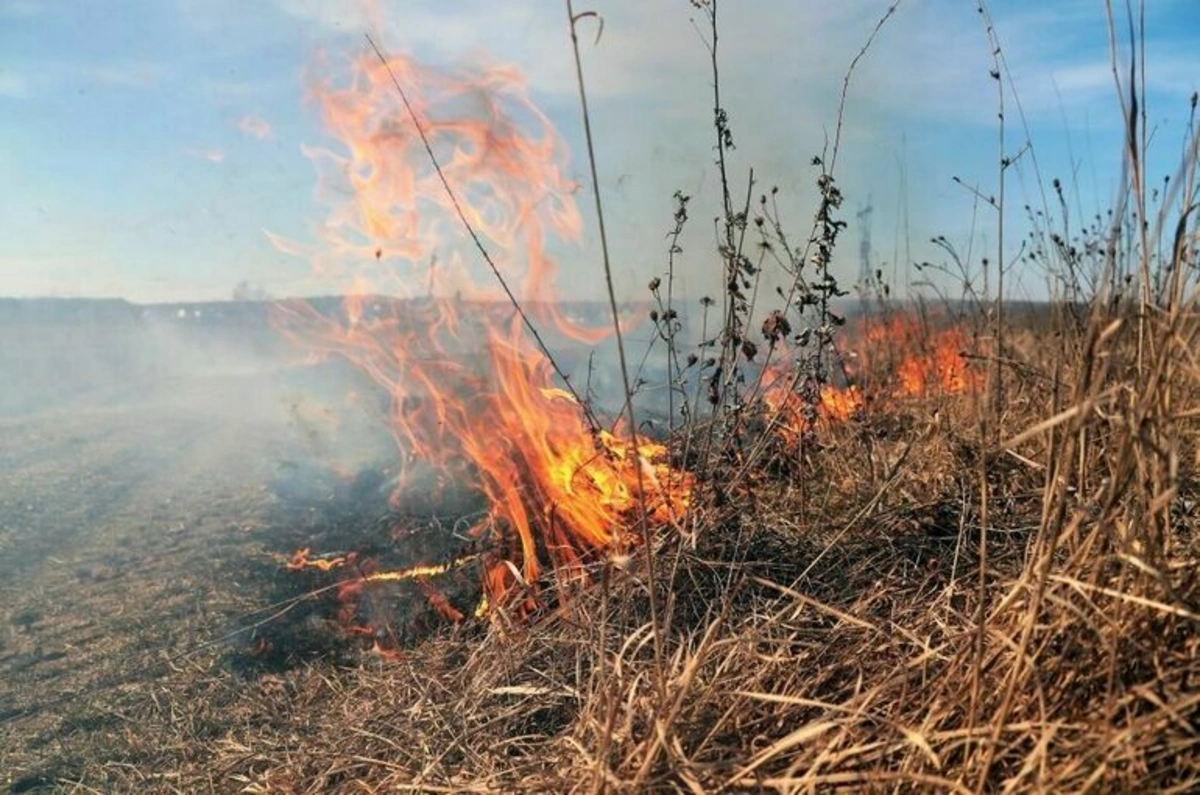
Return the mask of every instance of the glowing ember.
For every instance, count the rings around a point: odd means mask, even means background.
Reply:
[[[353,560],[353,553],[347,556],[326,557],[314,559],[310,559],[311,552],[310,548],[300,548],[283,564],[287,570],[296,571],[308,569],[313,569],[318,571],[327,572],[340,567]]]
[[[342,356],[371,376],[390,396],[389,427],[402,461],[394,503],[405,501],[404,461],[416,457],[438,469],[447,484],[468,483],[487,499],[488,511],[469,531],[508,551],[484,560],[484,599],[477,614],[538,580],[547,565],[560,574],[578,574],[591,556],[622,551],[637,542],[632,530],[643,499],[652,527],[662,527],[685,510],[691,482],[668,468],[665,448],[623,434],[591,430],[575,397],[554,385],[552,365],[535,345],[469,244],[421,139],[384,66],[371,55],[356,62],[349,85],[319,84],[314,93],[324,121],[341,146],[306,149],[321,174],[318,196],[332,205],[315,248],[271,236],[282,251],[309,255],[320,277],[339,281],[351,293],[336,316],[299,301],[281,308],[276,326],[305,350]],[[403,87],[466,217],[535,320],[561,337],[594,342],[605,334],[567,321],[555,300],[556,265],[548,249],[578,239],[582,224],[565,171],[566,149],[548,120],[529,99],[515,70],[494,67],[466,77],[450,75],[396,56],[388,63]],[[343,625],[353,625],[357,599],[367,585],[398,580],[416,581],[439,614],[455,622],[465,616],[428,583],[466,560],[382,573],[348,555],[320,559],[305,548],[286,564],[291,569],[355,571],[342,585]],[[370,302],[368,293],[407,297],[407,301]]]

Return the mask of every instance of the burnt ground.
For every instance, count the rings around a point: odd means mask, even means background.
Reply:
[[[370,638],[348,637],[335,619],[335,593],[296,602],[306,593],[337,583],[337,576],[284,571],[285,556],[305,545],[319,555],[357,551],[391,568],[448,560],[460,553],[461,529],[477,507],[469,497],[431,502],[401,515],[386,505],[395,448],[373,416],[385,405],[363,378],[342,361],[315,362],[274,335],[264,305],[254,303],[141,307],[117,301],[0,300],[0,791],[27,792],[136,781],[145,789],[173,790],[172,773],[219,745],[247,692],[259,693],[261,680],[305,665],[361,665]],[[392,648],[413,644],[441,622],[423,584],[404,582],[375,589],[355,620],[387,628],[382,640]],[[438,581],[438,596],[468,616],[479,595],[479,565],[470,563]],[[232,786],[215,770],[216,788]]]
[[[0,313],[0,717],[0,791],[137,792],[359,791],[431,783],[451,792],[476,779],[498,792],[539,780],[544,791],[563,791],[592,775],[578,752],[601,713],[579,697],[597,660],[611,653],[628,666],[625,726],[650,726],[664,708],[643,685],[652,679],[644,644],[628,643],[645,623],[641,603],[615,599],[599,625],[621,627],[608,650],[594,638],[596,600],[515,646],[467,622],[391,665],[333,626],[328,600],[292,601],[331,578],[283,571],[282,560],[299,546],[330,554],[360,549],[397,566],[453,552],[438,541],[475,509],[433,500],[404,516],[389,509],[379,427],[355,423],[345,395],[362,391],[342,370],[290,360],[233,323],[191,335],[131,322],[20,324],[16,338]],[[834,522],[797,523],[810,498],[776,477],[723,512],[730,517],[685,563],[678,622],[717,638],[710,647],[670,656],[699,677],[671,697],[682,756],[654,773],[663,790],[699,779],[723,790],[767,744],[784,751],[771,770],[818,769],[830,753],[873,754],[852,776],[887,776],[909,765],[918,776],[976,774],[961,758],[961,695],[969,691],[976,652],[974,569],[968,493],[981,460],[952,422],[927,427],[903,469],[916,413],[902,432],[847,425],[839,457],[817,461]],[[1172,580],[1135,606],[1101,614],[1096,595],[1074,587],[1095,575],[1112,596],[1120,584],[1103,558],[1094,569],[1065,570],[1035,629],[1046,648],[1030,688],[1012,703],[1001,764],[1032,790],[1154,791],[1198,780],[1195,765],[1195,479],[1188,473],[1180,490],[1181,553],[1166,564]],[[986,558],[997,595],[1019,577],[1038,510],[1041,473],[1005,459],[988,466],[994,505]],[[997,664],[981,673],[982,720],[999,708],[1010,669],[1004,655],[1027,624],[1019,604],[993,622]],[[784,603],[746,586],[725,600],[730,541],[745,570],[745,538],[773,584],[813,572],[804,594],[787,592]],[[406,582],[375,604],[399,644],[418,638],[432,611],[418,587]],[[839,740],[791,743],[815,719],[815,703],[835,704]],[[932,744],[880,741],[881,727],[921,726]],[[1112,709],[1104,688],[1153,703],[1156,708]],[[637,764],[638,731],[614,736],[620,758]],[[470,608],[469,592],[444,592],[462,611]],[[862,523],[844,518],[886,497]],[[914,687],[897,670],[942,685]],[[875,705],[858,707],[864,680]]]
[[[462,521],[473,512],[470,499],[427,501],[403,514],[387,506],[396,451],[376,418],[385,402],[360,375],[339,360],[315,362],[274,338],[260,306],[205,308],[142,309],[118,302],[0,302],[0,696],[0,792],[57,791],[79,785],[104,790],[135,780],[143,790],[172,790],[172,774],[220,745],[248,692],[260,694],[263,680],[306,666],[362,665],[373,639],[347,636],[337,617],[335,585],[344,575],[285,571],[283,561],[301,546],[317,555],[351,552],[390,568],[441,561],[460,554]],[[408,646],[442,623],[422,584],[403,582],[374,588],[354,620],[379,626],[385,645]],[[438,592],[466,615],[478,600],[479,566],[466,564],[438,582]],[[238,788],[214,770],[216,789]]]
[[[179,724],[193,722],[188,735],[202,737],[221,731],[220,720],[184,710],[199,687],[214,716],[266,667],[293,666],[345,645],[322,640],[316,616],[329,605],[317,602],[253,628],[270,615],[263,608],[313,587],[313,578],[282,571],[279,559],[299,546],[331,544],[330,526],[348,536],[387,508],[382,476],[374,467],[382,449],[359,439],[343,400],[352,387],[343,368],[300,361],[273,342],[263,324],[197,330],[152,323],[121,306],[54,305],[52,317],[36,304],[16,304],[0,315],[0,516],[0,791],[25,792],[68,787],[74,782],[104,783],[113,767],[144,766],[169,781],[174,759],[187,758],[190,749],[166,747]],[[249,654],[257,637],[296,625],[315,628],[304,636],[292,628],[266,662]]]
[[[254,379],[209,379],[178,382],[176,389],[99,407],[65,406],[0,421],[0,595],[0,781],[16,792],[82,777],[96,764],[129,764],[131,760],[95,758],[108,736],[152,732],[155,726],[129,720],[129,713],[169,688],[183,669],[211,668],[213,680],[236,698],[237,677],[230,666],[231,645],[223,642],[185,658],[181,656],[231,631],[241,615],[258,609],[274,587],[261,573],[275,551],[263,540],[277,499],[271,486],[280,462],[301,452],[284,431],[255,417],[215,409],[226,404],[222,399],[255,388]]]

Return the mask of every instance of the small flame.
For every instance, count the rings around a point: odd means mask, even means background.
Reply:
[[[284,563],[284,568],[291,571],[299,571],[309,569],[326,572],[339,568],[353,560],[353,554],[321,557],[314,559],[309,558],[312,553],[310,548],[305,547],[298,550]]]
[[[765,369],[762,382],[764,404],[778,420],[778,433],[786,442],[793,442],[813,427],[813,423],[840,423],[864,412],[867,406],[885,406],[897,400],[977,392],[983,384],[983,374],[969,368],[964,352],[971,348],[966,333],[959,327],[927,329],[908,316],[894,315],[880,322],[869,318],[863,321],[857,348],[844,357],[842,370],[848,378],[862,380],[868,387],[853,383],[844,387],[822,384],[815,400],[803,397],[789,363],[794,356],[784,355]]]
[[[364,576],[364,582],[392,582],[410,580],[422,580],[448,573],[454,569],[478,559],[479,555],[468,555],[443,564],[427,565],[418,565],[394,571],[377,572]]]
[[[828,384],[821,386],[816,401],[806,400],[795,387],[795,378],[786,365],[774,364],[764,371],[762,385],[764,402],[778,420],[776,427],[778,433],[785,442],[795,442],[816,424],[845,422],[865,408],[864,397],[859,387],[852,385],[843,390]]]
[[[897,397],[923,397],[976,392],[983,384],[983,374],[970,368],[964,353],[972,347],[964,330],[956,326],[938,328],[928,327],[905,315],[895,315],[880,322],[871,322],[866,327],[862,364],[873,372],[894,371],[897,382],[894,392]]]

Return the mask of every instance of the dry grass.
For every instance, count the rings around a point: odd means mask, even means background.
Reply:
[[[325,660],[241,679],[222,669],[217,652],[178,662],[93,733],[57,786],[80,791],[272,792],[445,791],[819,791],[838,786],[867,791],[1193,791],[1200,783],[1200,605],[1196,409],[1200,372],[1190,361],[1196,318],[1177,313],[1149,317],[1154,339],[1138,367],[1135,318],[1097,321],[1060,343],[1077,349],[1076,368],[1056,367],[1066,349],[1046,350],[1010,369],[1003,436],[1024,437],[999,449],[981,449],[973,397],[930,398],[822,431],[820,448],[782,452],[723,493],[724,505],[705,504],[656,549],[663,665],[657,668],[642,556],[597,572],[598,587],[573,590],[562,610],[531,625],[516,626],[499,613],[490,626],[447,627],[394,662],[372,661],[341,668]]]
[[[991,318],[976,359],[990,370],[988,387],[975,394],[899,401],[846,422],[822,427],[799,448],[753,439],[754,459],[719,444],[687,446],[701,481],[692,511],[641,554],[596,564],[590,586],[545,584],[553,612],[530,622],[500,606],[485,623],[446,625],[395,660],[326,656],[274,668],[238,668],[246,648],[222,649],[217,621],[204,624],[199,653],[181,656],[176,649],[110,644],[105,666],[131,669],[124,679],[108,674],[68,702],[0,711],[12,791],[297,792],[716,791],[1187,792],[1200,790],[1200,362],[1200,304],[1194,291],[1196,221],[1190,205],[1181,213],[1167,273],[1174,286],[1150,296],[1150,255],[1136,256],[1130,242],[1096,273],[1141,273],[1142,296],[1118,298],[1105,291],[1080,315],[1055,307],[1047,318]],[[22,640],[41,616],[14,608],[7,617]],[[155,559],[154,580],[170,580],[169,565],[190,563],[167,549]],[[229,574],[211,560],[211,578],[189,570],[188,584],[201,589]],[[141,629],[153,611],[144,605],[127,620]],[[771,423],[740,426],[744,440]],[[60,661],[38,650],[29,665]],[[722,355],[737,361],[739,336]]]
[[[611,594],[583,593],[556,619],[471,640],[443,639],[420,648],[400,668],[356,675],[335,720],[274,766],[259,757],[256,781],[324,789],[363,780],[373,787],[414,786],[617,790],[763,788],[795,791],[841,784],[867,789],[1184,791],[1197,785],[1200,656],[1194,466],[1195,428],[1164,413],[1195,405],[1196,373],[1180,354],[1195,329],[1159,335],[1161,382],[1136,376],[1136,362],[1115,363],[1132,343],[1107,323],[1080,336],[1085,366],[1061,377],[1060,396],[1052,395],[1053,379],[1013,376],[1005,436],[1033,427],[1057,399],[1069,421],[1007,451],[980,452],[971,422],[976,413],[963,400],[913,406],[906,432],[889,416],[836,430],[828,448],[755,475],[721,507],[700,510],[687,541],[669,538],[656,552],[669,601],[665,671],[655,670],[642,571],[610,576]],[[981,475],[989,483],[986,521],[978,503]]]

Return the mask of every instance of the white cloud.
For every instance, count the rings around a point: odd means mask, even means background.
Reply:
[[[0,0],[0,16],[17,17],[30,17],[43,13],[47,8],[47,4],[36,2],[36,0]]]
[[[215,165],[219,165],[225,161],[226,155],[224,151],[216,148],[202,149],[196,149],[188,148],[183,152],[189,156],[205,160]]]
[[[595,0],[578,10],[596,10],[605,21],[598,43],[593,20],[581,22],[580,37],[607,213],[620,234],[614,237],[615,256],[639,291],[646,282],[639,274],[661,262],[663,232],[669,226],[675,189],[696,194],[687,248],[694,257],[693,273],[709,273],[716,173],[713,163],[713,100],[705,18],[687,2],[649,3],[626,0]],[[832,3],[750,3],[722,2],[720,50],[723,97],[738,148],[730,160],[732,178],[743,190],[747,171],[753,165],[762,191],[777,183],[785,189],[784,205],[794,222],[805,224],[813,174],[807,164],[832,126],[843,73],[889,3],[885,0]],[[497,3],[474,0],[453,4],[416,2],[375,26],[357,3],[322,0],[275,0],[279,9],[324,31],[333,64],[341,54],[356,55],[367,49],[361,35],[369,30],[385,50],[408,52],[423,60],[456,66],[477,57],[515,66],[524,74],[535,100],[551,113],[577,149],[579,144],[577,87],[565,9],[557,3]],[[860,147],[884,134],[874,127],[887,122],[867,102],[846,134],[847,144]],[[874,177],[880,156],[890,165],[888,149],[877,145],[875,156],[849,160],[868,179]],[[697,274],[689,287],[698,295],[714,288]],[[584,180],[586,164],[578,154],[571,163],[577,179]],[[568,282],[594,270],[576,263]],[[889,25],[880,40],[899,38]],[[592,262],[590,250],[579,258]],[[855,88],[856,101],[866,93]]]
[[[22,75],[8,71],[0,71],[0,97],[6,97],[12,99],[23,99],[28,97],[30,93],[29,83]]]
[[[839,3],[722,1],[720,51],[727,102],[742,107],[742,118],[793,117],[810,122],[810,130],[831,122],[844,72],[890,1],[848,0]],[[504,3],[470,0],[452,4],[420,0],[374,19],[368,5],[358,0],[274,0],[277,9],[342,41],[350,54],[366,49],[361,35],[370,31],[384,49],[404,51],[423,59],[457,64],[477,53],[521,68],[536,96],[574,102],[577,90],[564,9],[555,3]],[[882,119],[936,120],[993,127],[996,107],[990,55],[983,25],[972,4],[955,0],[921,0],[901,4],[855,75],[850,99],[862,123]],[[595,11],[605,19],[601,41],[593,46],[594,22],[584,21],[581,35],[589,95],[598,101],[648,102],[656,119],[693,114],[698,105],[710,104],[707,53],[701,38],[704,21],[686,1],[650,3],[639,0],[594,0],[581,8]],[[1025,113],[1049,118],[1097,102],[1111,103],[1114,90],[1107,58],[1107,36],[1103,11],[1089,0],[1058,0],[1052,9],[1032,6],[996,14],[997,31]],[[1178,92],[1194,90],[1200,68],[1200,55],[1185,50],[1161,52],[1151,43],[1149,88]]]
[[[326,32],[362,41],[363,33],[372,33],[384,49],[399,50],[442,61],[459,61],[475,52],[520,67],[536,92],[573,95],[577,92],[564,6],[551,3],[502,3],[474,0],[450,4],[425,0],[407,5],[403,12],[376,15],[360,0],[274,0],[282,12],[322,27]],[[683,79],[704,66],[706,54],[692,19],[700,14],[687,3],[647,3],[628,0],[596,0],[585,7],[604,18],[603,35],[594,47],[595,22],[587,19],[580,24],[581,41],[589,66],[588,88],[594,95],[655,95],[667,100]],[[848,63],[849,53],[831,60],[850,41],[860,45],[863,33],[888,4],[883,0],[859,0],[849,3],[809,3],[799,7],[792,3],[723,4],[722,48],[728,63],[752,62],[763,78],[770,79],[772,68],[792,69],[793,65],[818,66],[822,75],[836,63]],[[821,36],[804,35],[820,29]]]
[[[850,198],[844,216],[873,192],[877,209],[876,242],[893,239],[893,230],[880,228],[899,216],[899,159],[912,175],[911,230],[916,240],[970,226],[971,199],[949,182],[952,174],[973,181],[972,170],[994,173],[996,90],[988,41],[975,5],[957,0],[905,0],[854,73],[847,109],[839,181]],[[617,256],[641,269],[658,260],[675,188],[711,195],[714,185],[711,78],[701,16],[687,1],[581,0],[579,10],[596,10],[606,22],[599,44],[593,44],[593,22],[583,22],[581,41],[607,211],[620,232]],[[794,199],[784,207],[794,226],[807,223],[812,174],[806,163],[832,134],[843,76],[891,0],[793,1],[722,0],[720,51],[723,99],[738,147],[731,160],[732,176],[742,185],[752,165],[764,190],[777,183]],[[356,0],[274,0],[279,11],[319,32],[333,54],[357,55],[367,49],[361,35],[370,31],[384,49],[409,52],[424,60],[458,65],[477,54],[521,68],[537,101],[552,110],[556,121],[574,124],[578,117],[577,90],[564,9],[561,3],[411,0],[376,23]],[[1060,127],[1064,116],[1119,128],[1103,10],[1092,0],[1057,0],[1052,4],[994,4],[995,24],[1024,113],[1031,124]],[[1200,56],[1184,51],[1164,52],[1151,41],[1149,89],[1190,93],[1200,72]],[[713,207],[695,201],[689,255],[711,252]],[[581,180],[586,167],[578,155],[573,166]],[[854,260],[853,246],[845,245],[840,256]],[[578,131],[563,127],[578,147]],[[1009,122],[1018,123],[1009,97]]]
[[[994,126],[996,117],[996,84],[987,76],[993,66],[982,23],[975,13],[953,13],[943,0],[935,0],[925,5],[908,7],[896,20],[901,35],[892,37],[873,56],[864,68],[872,101],[908,116],[931,115],[951,123]],[[1111,115],[1114,126],[1121,123],[1115,108],[1116,90],[1109,58],[1107,23],[1102,6],[1080,0],[1061,0],[1051,7],[1014,10],[994,15],[996,30],[1014,86],[1004,85],[1011,104],[1012,89],[1031,122],[1060,119],[1063,112],[1093,110],[1092,117],[1100,120]],[[1180,94],[1194,90],[1200,79],[1200,49],[1176,47],[1151,38],[1147,42],[1147,91]],[[1148,8],[1163,14],[1154,27],[1166,29],[1165,3]]]
[[[264,81],[255,80],[217,79],[202,77],[194,81],[196,86],[219,103],[226,103],[238,100],[243,100],[260,95],[266,90],[267,86]]]
[[[90,81],[104,86],[143,89],[153,88],[170,75],[170,69],[164,65],[150,62],[127,62],[125,63],[101,64],[91,65],[81,70],[81,74]]]
[[[156,88],[173,78],[172,67],[162,63],[136,60],[111,62],[82,61],[71,58],[46,58],[26,61],[15,65],[17,69],[0,67],[0,97],[23,99],[36,95],[50,96],[65,91],[73,91],[81,87],[109,89],[147,90]]]
[[[271,125],[264,119],[258,116],[252,115],[248,115],[241,118],[236,122],[236,126],[239,131],[245,135],[261,141],[269,140],[273,134]]]

